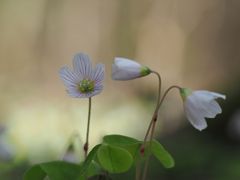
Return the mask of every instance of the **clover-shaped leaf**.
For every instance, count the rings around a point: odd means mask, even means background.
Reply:
[[[125,172],[130,169],[131,165],[132,167],[133,159],[130,153],[126,150],[118,147],[105,144],[102,144],[98,150],[97,154],[98,160],[100,164],[103,168],[111,173],[120,173]]]

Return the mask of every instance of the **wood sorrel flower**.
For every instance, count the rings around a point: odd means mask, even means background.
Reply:
[[[148,67],[140,65],[140,64],[136,62],[125,58],[117,57],[114,60],[114,64],[112,64],[112,79],[117,80],[129,80],[145,76],[151,73],[151,71]]]
[[[88,98],[98,94],[102,91],[103,87],[104,73],[105,69],[103,64],[97,64],[95,69],[93,69],[90,60],[88,56],[82,53],[81,53],[74,55],[73,62],[73,72],[72,70],[65,66],[60,69],[60,76],[64,83],[67,89],[68,94],[72,97],[79,98]]]
[[[204,118],[213,118],[218,114],[222,112],[221,108],[217,102],[214,100],[218,98],[226,99],[226,96],[218,93],[203,90],[193,91],[189,90],[191,89],[184,88],[180,88],[180,93],[184,102],[184,107],[185,113],[187,118],[193,126],[197,129],[201,131],[207,127],[206,119]]]

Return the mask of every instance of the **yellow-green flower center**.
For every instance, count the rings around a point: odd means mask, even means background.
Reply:
[[[88,93],[94,91],[95,84],[94,81],[88,79],[84,79],[80,82],[79,87],[79,91],[82,93]]]

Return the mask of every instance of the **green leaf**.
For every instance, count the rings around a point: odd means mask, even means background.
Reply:
[[[85,180],[87,176],[88,178],[96,175],[97,175],[101,173],[101,168],[99,164],[97,162],[93,161],[92,161],[88,167],[87,172],[86,170],[86,174],[83,174],[79,176],[78,180]]]
[[[99,144],[97,145],[91,150],[83,164],[81,168],[79,173],[80,175],[81,176],[87,173],[87,171],[92,162],[96,157],[97,152],[101,145],[102,144]]]
[[[170,168],[174,167],[174,159],[172,157],[164,148],[158,141],[154,140],[153,140],[151,144],[151,151],[156,158],[160,161],[165,168]]]
[[[42,180],[47,176],[52,180],[62,180],[69,179],[73,180],[77,179],[77,178],[79,174],[80,166],[76,164],[66,162],[62,161],[54,161],[52,162],[44,163],[36,165],[35,165],[26,172],[24,176],[24,180]]]
[[[126,145],[139,143],[141,142],[133,138],[121,135],[106,135],[108,136],[104,136],[103,141],[109,144],[117,146]]]
[[[66,162],[62,161],[53,161],[55,162],[44,163],[40,164],[41,167],[46,173],[51,180],[63,180],[70,179],[72,180],[77,179],[77,178],[79,174],[80,166],[76,164]]]
[[[87,173],[87,177],[90,177],[101,173],[101,169],[102,170],[100,166],[97,162],[94,161],[93,160],[89,166]]]
[[[138,153],[140,149],[141,143],[141,141],[139,141],[133,138],[121,135],[108,135],[104,137],[103,140],[104,143],[107,144],[122,148],[128,151],[133,157],[135,160],[135,158]]]
[[[133,162],[133,159],[130,153],[127,151],[121,148],[109,145],[101,145],[99,149],[98,148],[97,156],[101,166],[105,169],[111,173],[119,173],[126,172],[131,166]]]
[[[39,164],[37,165],[35,165],[33,166],[25,172],[23,179],[26,180],[43,180],[46,175],[46,174]]]

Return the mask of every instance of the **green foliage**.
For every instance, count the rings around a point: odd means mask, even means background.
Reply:
[[[172,157],[164,148],[158,141],[154,140],[153,139],[151,146],[151,151],[156,158],[160,161],[165,168],[170,168],[174,167],[174,165],[175,163],[173,158]]]
[[[160,163],[166,168],[170,168],[174,166],[174,161],[172,157],[164,148],[158,141],[154,140],[151,143],[147,141],[145,148],[144,155],[140,154],[140,148],[143,142],[130,137],[119,135],[108,135],[103,138],[103,143],[95,146],[90,152],[87,157],[85,161],[79,164],[75,164],[62,161],[56,161],[34,165],[26,172],[24,176],[24,180],[43,180],[46,176],[51,180],[62,180],[66,179],[77,180],[85,180],[91,177],[102,174],[106,171],[111,174],[122,173],[126,172],[137,163],[136,162],[145,160],[145,158],[153,154]]]
[[[62,161],[54,161],[52,162],[39,164],[34,166],[27,171],[24,176],[24,180],[40,180],[45,179],[43,178],[47,176],[52,180],[58,180],[73,179],[71,180],[77,179],[77,178],[79,175],[80,166],[75,164],[69,163]]]
[[[126,171],[129,170],[133,162],[133,159],[130,153],[124,149],[122,148],[116,147],[109,145],[105,145],[103,144],[99,149],[97,155],[100,163],[103,168],[111,173],[121,173]]]
[[[94,161],[94,160],[96,157],[97,152],[99,148],[101,145],[102,144],[99,144],[97,145],[91,150],[86,159],[82,164],[82,166],[79,173],[81,175],[86,174],[89,168]]]
[[[135,161],[138,155],[139,158],[140,152],[139,154],[140,147],[142,143],[142,142],[130,137],[125,136],[121,135],[108,135],[103,138],[103,143],[105,143],[114,146],[122,148],[128,151],[132,156]]]
[[[24,180],[31,180],[35,179],[36,180],[40,180],[44,179],[45,175],[46,177],[46,172],[40,167],[42,166],[38,164],[33,166],[31,168],[25,172],[24,176]]]

